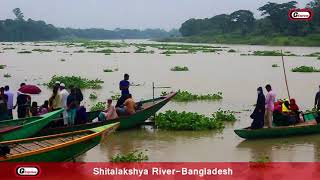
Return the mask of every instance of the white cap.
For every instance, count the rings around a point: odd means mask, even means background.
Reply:
[[[56,81],[55,84],[60,84],[60,81]]]
[[[61,82],[60,87],[65,87],[65,85],[66,84],[62,83]]]

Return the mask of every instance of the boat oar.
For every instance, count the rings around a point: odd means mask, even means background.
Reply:
[[[290,94],[288,85],[286,72],[284,60],[283,53],[281,49],[281,53],[282,61],[283,69],[285,80],[286,87],[288,95],[289,100],[290,102],[291,97],[290,99]]]

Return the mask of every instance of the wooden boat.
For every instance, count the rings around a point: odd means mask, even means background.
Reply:
[[[249,127],[247,128],[239,129],[233,131],[240,137],[246,139],[254,139],[271,138],[275,138],[292,136],[296,136],[303,135],[320,133],[320,124],[315,123],[314,117],[312,113],[310,113],[304,115],[306,120],[306,116],[309,116],[307,121],[304,123],[300,123],[295,125],[285,126],[281,126],[269,128],[256,129],[254,130]],[[311,118],[309,117],[312,116]]]
[[[52,128],[46,128],[40,131],[36,136],[39,136],[53,134],[68,132],[77,130],[81,130],[100,126],[117,122],[120,122],[120,126],[119,129],[121,130],[133,128],[138,126],[144,123],[146,119],[147,119],[153,115],[158,111],[173,98],[176,94],[177,93],[170,93],[168,95],[154,99],[146,100],[141,102],[142,104],[142,109],[138,111],[134,114],[129,116],[122,116],[116,119],[99,122],[90,122],[85,124],[80,124],[72,126],[66,127],[67,126],[62,127]],[[88,114],[90,114],[89,122],[92,118],[97,117],[97,112],[93,112]]]
[[[119,122],[91,129],[72,132],[60,134],[26,139],[17,140],[1,142],[3,148],[5,146],[10,148],[10,153],[4,155],[0,155],[0,162],[57,162],[70,161],[94,147],[101,142],[102,139],[105,134],[109,134],[115,130],[119,126]]]
[[[52,121],[60,117],[61,113],[64,110],[60,109],[53,112],[51,112],[41,116],[27,118],[11,120],[0,121],[0,141],[5,141],[17,139],[27,138],[33,136],[37,133],[48,124]]]

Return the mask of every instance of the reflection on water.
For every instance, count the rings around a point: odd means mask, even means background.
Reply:
[[[139,87],[131,87],[130,90],[136,100],[152,98],[152,82],[156,82],[156,86],[169,86],[174,90],[186,90],[196,93],[206,94],[221,91],[225,99],[215,102],[169,103],[160,111],[171,110],[198,112],[209,116],[220,108],[240,112],[237,116],[239,120],[233,124],[227,124],[225,129],[221,132],[182,132],[160,131],[149,128],[138,129],[114,133],[102,143],[77,159],[81,161],[107,161],[113,156],[119,153],[123,153],[138,149],[147,151],[150,161],[249,161],[262,155],[268,155],[272,161],[319,161],[319,138],[315,136],[296,137],[285,139],[262,140],[245,142],[234,134],[233,129],[248,126],[251,122],[249,116],[251,112],[246,110],[252,110],[256,100],[256,87],[271,83],[279,98],[286,97],[286,90],[284,84],[282,68],[272,68],[272,64],[281,65],[281,57],[266,57],[240,56],[240,53],[259,50],[278,50],[289,51],[295,54],[303,55],[320,52],[320,48],[314,47],[278,47],[235,45],[221,45],[235,49],[238,53],[218,52],[221,54],[211,53],[183,54],[168,56],[157,54],[134,54],[136,53],[106,55],[97,53],[71,53],[83,49],[79,47],[49,46],[34,47],[32,43],[19,44],[13,43],[16,50],[10,50],[0,53],[0,64],[4,64],[8,67],[0,71],[0,85],[9,84],[13,90],[17,90],[21,81],[32,84],[39,84],[43,92],[31,98],[40,104],[50,96],[51,92],[42,84],[47,82],[54,74],[65,75],[77,75],[91,79],[100,78],[105,82],[101,90],[84,90],[84,105],[89,106],[99,101],[104,101],[114,93],[111,92],[118,92],[118,83],[122,78],[124,73],[129,73],[132,82],[144,85]],[[289,72],[292,67],[306,65],[320,67],[320,61],[309,57],[285,57],[287,69],[289,86],[291,95],[296,98],[297,102],[301,109],[310,109],[313,105],[314,95],[320,82],[318,73],[305,74]],[[18,54],[22,49],[31,50],[35,48],[52,49],[52,53],[44,53],[34,52],[30,54]],[[189,67],[190,71],[186,72],[173,72],[169,69],[176,65]],[[94,91],[99,96],[96,101],[89,100],[89,94]],[[108,73],[102,72],[106,68],[119,68],[118,72]],[[3,78],[4,73],[12,74],[12,78]],[[132,47],[124,50],[132,52],[136,49]],[[160,95],[161,90],[157,90],[155,95]],[[1,51],[6,45],[0,45]],[[65,62],[59,61],[65,58]]]

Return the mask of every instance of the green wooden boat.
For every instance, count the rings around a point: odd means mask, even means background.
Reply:
[[[240,137],[246,139],[254,139],[273,138],[277,138],[293,136],[297,136],[311,134],[315,134],[320,133],[320,124],[310,123],[312,120],[315,121],[314,115],[313,113],[309,113],[304,115],[304,118],[307,122],[289,126],[281,126],[269,128],[256,129],[254,130],[249,127],[241,129],[237,129],[233,131]]]
[[[173,98],[176,94],[177,93],[171,93],[165,96],[153,99],[142,101],[142,109],[138,111],[134,114],[129,116],[124,116],[120,117],[117,119],[99,122],[91,122],[84,124],[80,124],[72,126],[67,127],[67,126],[62,127],[50,128],[46,128],[40,131],[36,136],[40,136],[54,134],[69,132],[71,131],[87,129],[113,123],[120,122],[120,126],[119,129],[121,130],[133,128],[138,126],[144,123],[147,119],[153,115],[158,111]],[[92,112],[87,114],[90,115],[89,121],[98,116],[97,112]]]
[[[76,157],[84,153],[97,145],[101,142],[102,138],[111,133],[119,126],[119,123],[115,123],[91,129],[53,135],[40,137],[17,140],[1,142],[2,146],[9,147],[10,153],[0,156],[0,162],[58,162],[71,161]]]
[[[33,136],[37,133],[48,124],[52,121],[60,117],[61,113],[64,110],[60,109],[53,112],[51,112],[41,116],[27,118],[11,120],[0,121],[0,141],[5,141],[18,139],[27,138]]]

